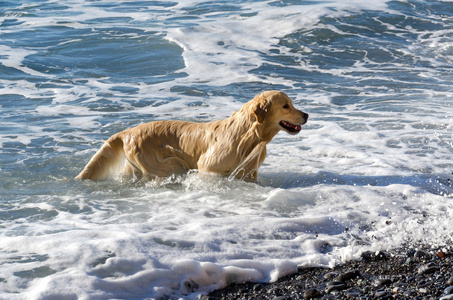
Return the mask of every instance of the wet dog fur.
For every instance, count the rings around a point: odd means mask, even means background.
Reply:
[[[181,121],[160,121],[150,122],[118,133],[110,137],[92,158],[76,179],[104,180],[110,178],[135,178],[139,180],[151,180],[157,177],[165,177],[181,174],[193,169],[197,169],[202,172],[210,172],[247,180],[255,181],[257,177],[257,171],[265,159],[266,153],[266,146],[281,129],[292,135],[299,133],[302,125],[307,122],[308,114],[294,108],[292,101],[285,93],[278,91],[266,91],[256,96],[250,101],[243,105],[240,111],[236,111],[228,118],[221,120],[204,123],[200,123]]]

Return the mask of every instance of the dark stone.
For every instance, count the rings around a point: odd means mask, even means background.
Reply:
[[[370,261],[372,259],[373,253],[370,251],[366,251],[361,254],[361,258],[365,261]]]
[[[337,276],[338,276],[338,273],[334,272],[330,272],[326,274],[322,277],[327,280],[328,280],[332,279]]]
[[[264,287],[263,286],[262,284],[256,284],[253,286],[253,290],[256,291],[260,290]]]
[[[386,286],[391,284],[392,282],[393,281],[387,278],[382,278],[384,279],[377,279],[375,282],[375,286],[378,287]]]
[[[440,269],[432,263],[428,263],[423,265],[418,268],[418,274],[430,274],[435,272]]]
[[[389,297],[389,295],[387,291],[385,290],[379,290],[375,292],[375,296],[381,299],[385,299],[385,298]]]
[[[380,251],[376,253],[375,256],[377,260],[384,260],[389,258],[389,254],[388,253],[383,251]]]
[[[321,296],[321,292],[316,289],[312,288],[314,289],[310,289],[306,291],[305,290],[304,297],[306,299],[313,299],[317,298]]]
[[[355,291],[348,291],[346,294],[346,295],[348,298],[352,298],[357,299],[361,297],[363,295],[359,292]]]
[[[331,281],[327,283],[327,286],[331,286],[344,284],[344,282],[340,281]]]
[[[366,261],[375,261],[384,260],[389,258],[389,256],[386,252],[382,251],[375,252],[367,251],[361,254],[362,259]]]
[[[411,289],[408,290],[403,293],[403,296],[408,297],[412,297],[414,295],[414,291]]]
[[[414,257],[417,258],[422,258],[427,257],[427,256],[426,252],[425,252],[421,250],[417,250],[414,254]]]
[[[276,296],[278,297],[274,297],[273,300],[286,300],[291,298],[287,296]]]
[[[414,257],[414,256],[416,252],[416,250],[412,249],[408,249],[406,252],[406,256],[410,258]]]
[[[347,288],[347,285],[342,282],[329,282],[327,285],[326,289],[326,293],[329,294],[335,291],[339,291],[343,290]]]
[[[395,287],[401,287],[403,288],[408,286],[408,284],[403,282],[396,282],[392,285]]]
[[[417,284],[417,288],[423,288],[428,286],[429,284],[429,282],[422,281]]]
[[[355,278],[360,277],[360,272],[356,270],[352,270],[354,271],[349,271],[341,274],[335,278],[336,281],[340,281],[344,282]]]

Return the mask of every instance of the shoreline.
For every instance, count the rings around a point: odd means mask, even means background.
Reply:
[[[283,277],[272,283],[256,283],[234,284],[199,298],[205,300],[256,299],[287,300],[292,299],[432,299],[453,300],[453,247],[449,247],[435,248],[422,247],[406,249],[402,248],[388,252],[381,251],[376,253],[368,252],[363,253],[361,261],[353,261],[337,266],[333,269],[320,267],[310,268],[299,268],[296,273]]]

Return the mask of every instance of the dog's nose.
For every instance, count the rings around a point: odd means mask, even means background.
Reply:
[[[305,113],[303,113],[303,116],[307,121],[309,117],[309,114]]]

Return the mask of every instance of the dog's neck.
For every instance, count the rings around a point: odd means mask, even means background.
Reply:
[[[258,122],[254,116],[249,114],[245,111],[241,110],[241,111],[236,112],[229,118],[224,120],[230,126],[234,127],[235,129],[230,138],[233,147],[237,147],[237,151],[242,154],[247,154],[256,146],[261,143],[269,143],[272,139],[278,132],[278,130],[266,129],[266,124]],[[225,131],[226,132],[232,132],[230,131]]]

